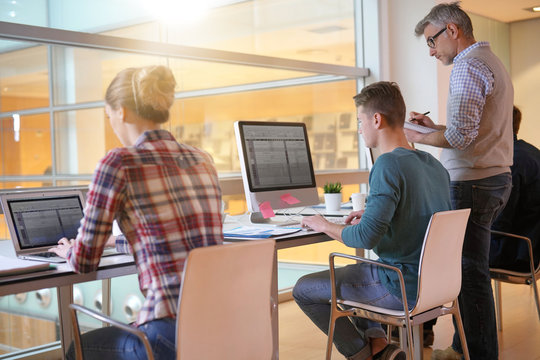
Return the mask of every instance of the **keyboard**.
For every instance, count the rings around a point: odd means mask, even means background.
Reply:
[[[340,225],[348,225],[345,223],[346,217],[337,217],[333,216],[335,217],[325,217],[326,220],[332,223]]]
[[[38,256],[48,258],[53,257],[57,257],[57,255],[55,253],[51,252],[44,252],[40,253],[32,254],[32,256]]]

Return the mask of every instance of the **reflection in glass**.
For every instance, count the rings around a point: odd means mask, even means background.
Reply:
[[[59,112],[55,114],[55,142],[56,174],[92,174],[98,161],[105,155],[106,151],[120,145],[109,124],[105,117],[103,108],[96,108],[83,110]]]
[[[4,41],[0,40],[0,112],[5,112],[26,109],[45,107],[49,105],[48,75],[47,58],[47,46],[36,46],[28,47],[28,43],[20,43]]]
[[[54,91],[54,105],[73,104],[96,101],[102,101],[107,87],[117,73],[126,68],[153,65],[166,64],[166,58],[142,55],[82,48],[56,46],[52,47],[54,73],[53,83]]]
[[[314,166],[316,170],[335,169],[354,169],[358,167],[358,134],[354,114],[354,104],[352,97],[355,93],[356,84],[353,80],[345,81],[270,89],[191,98],[176,101],[172,108],[170,121],[164,126],[181,142],[204,149],[212,155],[219,173],[240,171],[233,127],[234,122],[240,120],[304,122],[307,126]]]
[[[51,139],[49,119],[48,114],[44,114],[21,116],[15,113],[13,116],[0,118],[1,123],[0,127],[1,153],[0,175],[44,175],[49,171],[52,163],[51,148]]]

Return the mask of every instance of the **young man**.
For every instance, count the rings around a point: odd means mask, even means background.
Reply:
[[[408,143],[403,131],[405,115],[405,104],[397,84],[388,82],[377,82],[366,87],[354,97],[357,108],[360,131],[368,147],[377,148],[381,154],[370,172],[368,201],[364,211],[353,211],[346,219],[347,226],[330,223],[320,216],[306,217],[301,223],[317,231],[321,231],[351,247],[373,249],[383,263],[394,265],[402,269],[406,284],[408,305],[413,306],[416,302],[419,259],[426,228],[433,213],[450,209],[449,176],[447,172],[437,160],[427,153],[413,149]],[[355,264],[336,269],[340,293],[352,300],[395,309],[402,309],[402,302],[396,273],[370,264]],[[336,322],[334,342],[338,350],[349,359],[405,359],[405,353],[395,345],[388,345],[380,324],[362,319],[354,318],[355,324],[345,317]],[[298,281],[293,291],[294,299],[300,307],[323,332],[327,333],[330,315],[329,300],[331,296],[329,271],[306,275]]]
[[[421,124],[439,130],[428,134],[406,130],[408,141],[442,147],[441,161],[450,174],[451,182],[451,195],[454,209],[472,208],[464,240],[463,255],[462,287],[459,299],[469,352],[472,359],[498,359],[498,348],[493,297],[489,272],[490,229],[493,221],[504,206],[510,193],[511,185],[510,166],[512,162],[512,124],[513,87],[510,77],[501,61],[494,55],[487,42],[476,42],[469,16],[460,8],[458,3],[438,4],[416,26],[415,35],[425,37],[430,54],[446,65],[453,64],[447,106],[446,126],[436,125],[427,117],[415,112],[411,113],[411,117]],[[435,350],[432,359],[461,359],[462,349],[456,330],[451,347],[443,351]]]

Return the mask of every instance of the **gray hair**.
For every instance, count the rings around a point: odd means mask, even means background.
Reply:
[[[464,36],[468,38],[473,38],[473,26],[470,17],[461,8],[458,1],[450,3],[443,3],[435,6],[431,10],[415,27],[415,35],[419,36],[423,35],[425,28],[430,24],[440,27],[443,27],[450,23],[457,25],[463,32]]]

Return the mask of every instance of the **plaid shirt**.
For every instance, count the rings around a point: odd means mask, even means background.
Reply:
[[[486,97],[493,91],[494,83],[494,76],[492,72],[483,62],[476,58],[469,58],[463,59],[469,52],[478,47],[489,46],[488,42],[479,42],[470,46],[458,54],[454,59],[454,65],[451,73],[450,80],[449,98],[447,112],[448,116],[447,121],[447,128],[445,132],[445,137],[451,146],[459,150],[463,150],[476,139],[484,106],[486,101]]]
[[[172,135],[163,129],[143,133],[133,147],[113,149],[99,162],[89,189],[84,215],[74,246],[68,254],[68,261],[76,272],[90,272],[96,270],[105,244],[111,233],[113,220],[117,220],[125,238],[117,240],[117,250],[131,249],[137,268],[140,288],[146,299],[138,316],[137,325],[159,318],[175,316],[185,259],[189,251],[194,248],[222,243],[221,194],[217,174],[210,155],[190,146],[177,143]]]

